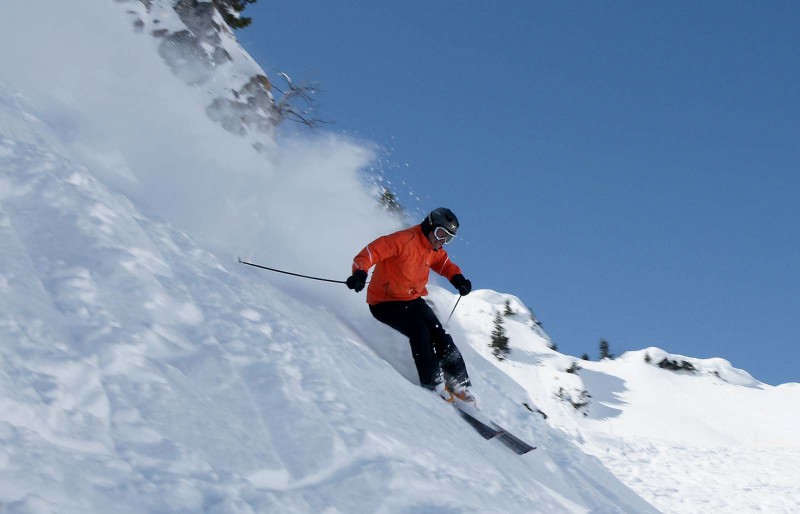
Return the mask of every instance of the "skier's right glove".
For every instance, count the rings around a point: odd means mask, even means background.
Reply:
[[[353,290],[356,292],[360,292],[365,287],[367,276],[367,272],[360,270],[356,270],[345,282],[348,288]]]

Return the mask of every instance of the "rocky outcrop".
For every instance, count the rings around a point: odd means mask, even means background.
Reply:
[[[251,132],[271,134],[279,119],[271,91],[271,83],[262,70],[248,57],[210,0],[115,0],[129,5],[128,13],[133,15],[133,29],[159,39],[158,52],[176,76],[189,85],[207,88],[212,98],[206,109],[207,115],[227,130],[236,134],[245,135]]]
[[[170,65],[174,72],[186,82],[190,84],[201,84],[210,79],[217,67],[232,60],[231,56],[222,46],[220,31],[225,27],[224,22],[215,23],[216,10],[211,2],[198,2],[198,0],[178,0],[173,8],[187,29],[165,35],[159,47],[159,53]]]
[[[232,98],[216,98],[206,108],[207,115],[213,120],[219,123],[228,131],[243,135],[249,130],[256,130],[269,133],[277,122],[273,99],[270,93],[271,85],[267,77],[263,75],[255,75],[244,86],[237,91],[231,91]]]

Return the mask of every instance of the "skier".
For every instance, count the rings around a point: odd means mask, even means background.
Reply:
[[[427,215],[421,224],[379,238],[369,244],[355,256],[352,267],[352,274],[346,281],[347,287],[358,293],[365,287],[368,269],[375,267],[366,297],[372,316],[408,337],[421,386],[436,392],[451,403],[456,398],[462,401],[475,403],[469,389],[471,385],[461,353],[428,304],[421,298],[427,294],[426,286],[431,269],[449,280],[463,297],[471,291],[471,282],[464,277],[459,267],[451,261],[443,247],[455,238],[459,223],[454,213],[446,208],[437,208]]]

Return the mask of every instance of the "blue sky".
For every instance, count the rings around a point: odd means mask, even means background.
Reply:
[[[297,80],[315,80],[322,86],[321,117],[335,121],[327,130],[352,135],[382,148],[377,168],[394,182],[400,198],[413,213],[447,205],[461,219],[460,237],[448,250],[475,286],[517,295],[535,312],[562,352],[596,358],[599,339],[607,338],[614,353],[651,346],[694,357],[723,357],[769,384],[800,380],[800,339],[796,326],[800,303],[800,9],[797,2],[570,2],[406,1],[401,3],[307,0],[280,3],[264,0],[247,8],[254,25],[238,34],[242,43],[269,74],[285,70]]]

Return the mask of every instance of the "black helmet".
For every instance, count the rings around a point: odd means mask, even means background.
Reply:
[[[432,231],[436,227],[442,227],[453,235],[455,235],[459,226],[458,220],[454,213],[449,208],[440,207],[430,212],[422,222],[422,227],[423,231],[426,235]]]

